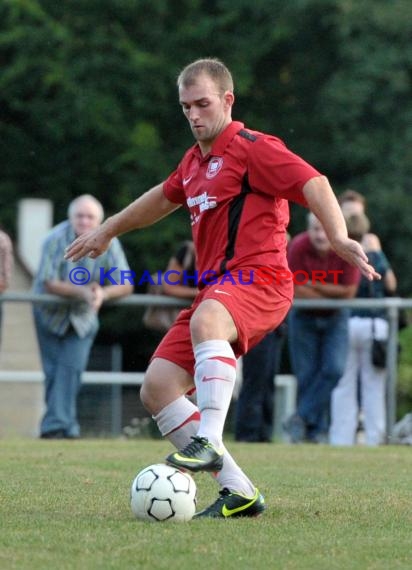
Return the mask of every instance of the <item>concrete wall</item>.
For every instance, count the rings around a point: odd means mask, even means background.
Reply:
[[[18,238],[17,245],[17,252],[19,257],[23,264],[29,271],[33,275],[36,271],[40,261],[41,247],[44,237],[53,225],[53,206],[51,200],[41,199],[28,199],[19,200],[18,208],[17,231]]]

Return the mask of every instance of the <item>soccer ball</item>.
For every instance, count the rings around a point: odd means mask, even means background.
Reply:
[[[153,464],[139,472],[133,481],[131,488],[131,509],[136,518],[150,522],[169,521],[183,522],[191,520],[195,512],[196,502],[196,485],[192,477],[187,473],[165,464]]]

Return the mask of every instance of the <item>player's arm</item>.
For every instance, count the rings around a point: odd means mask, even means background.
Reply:
[[[102,225],[107,233],[113,238],[134,229],[137,229],[149,226],[161,219],[180,207],[180,204],[173,203],[166,198],[163,189],[163,182],[148,191],[138,198],[122,211],[107,219]]]
[[[368,258],[360,244],[348,237],[346,225],[342,212],[335,195],[326,177],[322,176],[317,176],[309,180],[303,187],[303,192],[310,209],[320,221],[335,252],[343,259],[353,265],[358,267],[364,276],[369,280],[380,279],[380,275],[375,270],[368,262]]]
[[[108,247],[111,240],[115,237],[132,230],[146,227],[165,217],[173,211],[179,208],[180,204],[173,203],[166,198],[163,191],[163,182],[148,191],[137,199],[124,209],[118,213],[104,221],[102,225],[97,228],[78,237],[67,249],[65,258],[74,261],[86,256],[93,258],[97,257],[103,253]]]

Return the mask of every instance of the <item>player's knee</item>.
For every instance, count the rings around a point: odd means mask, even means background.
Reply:
[[[153,380],[149,375],[146,375],[142,386],[140,392],[140,399],[144,407],[149,413],[154,414],[157,412],[158,402],[158,389],[155,382]]]
[[[208,340],[219,339],[229,340],[231,342],[236,340],[237,336],[237,329],[232,316],[228,309],[221,303],[213,299],[207,299],[201,303],[192,316],[190,323],[190,329],[192,341],[195,345]]]
[[[185,393],[177,382],[173,382],[170,378],[161,376],[156,372],[149,369],[146,375],[140,391],[140,400],[147,411],[152,415],[156,415],[166,406],[175,400],[180,396]]]
[[[213,320],[210,314],[204,312],[200,313],[195,313],[192,317],[190,323],[190,330],[192,338],[202,340],[210,337],[210,333],[213,329]]]
[[[149,395],[147,388],[143,385],[141,387],[139,397],[140,395],[140,400],[146,410],[150,412],[149,407],[150,398]]]
[[[207,301],[201,304],[192,316],[190,323],[190,329],[192,340],[196,343],[215,338],[221,338],[226,332],[225,324],[226,324],[222,314],[224,308],[219,306],[214,300],[210,301]]]

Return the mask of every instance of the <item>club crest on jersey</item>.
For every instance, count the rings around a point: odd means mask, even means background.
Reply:
[[[221,169],[221,168],[223,164],[223,158],[219,157],[212,157],[209,162],[206,174],[206,178],[211,179],[215,177]]]

